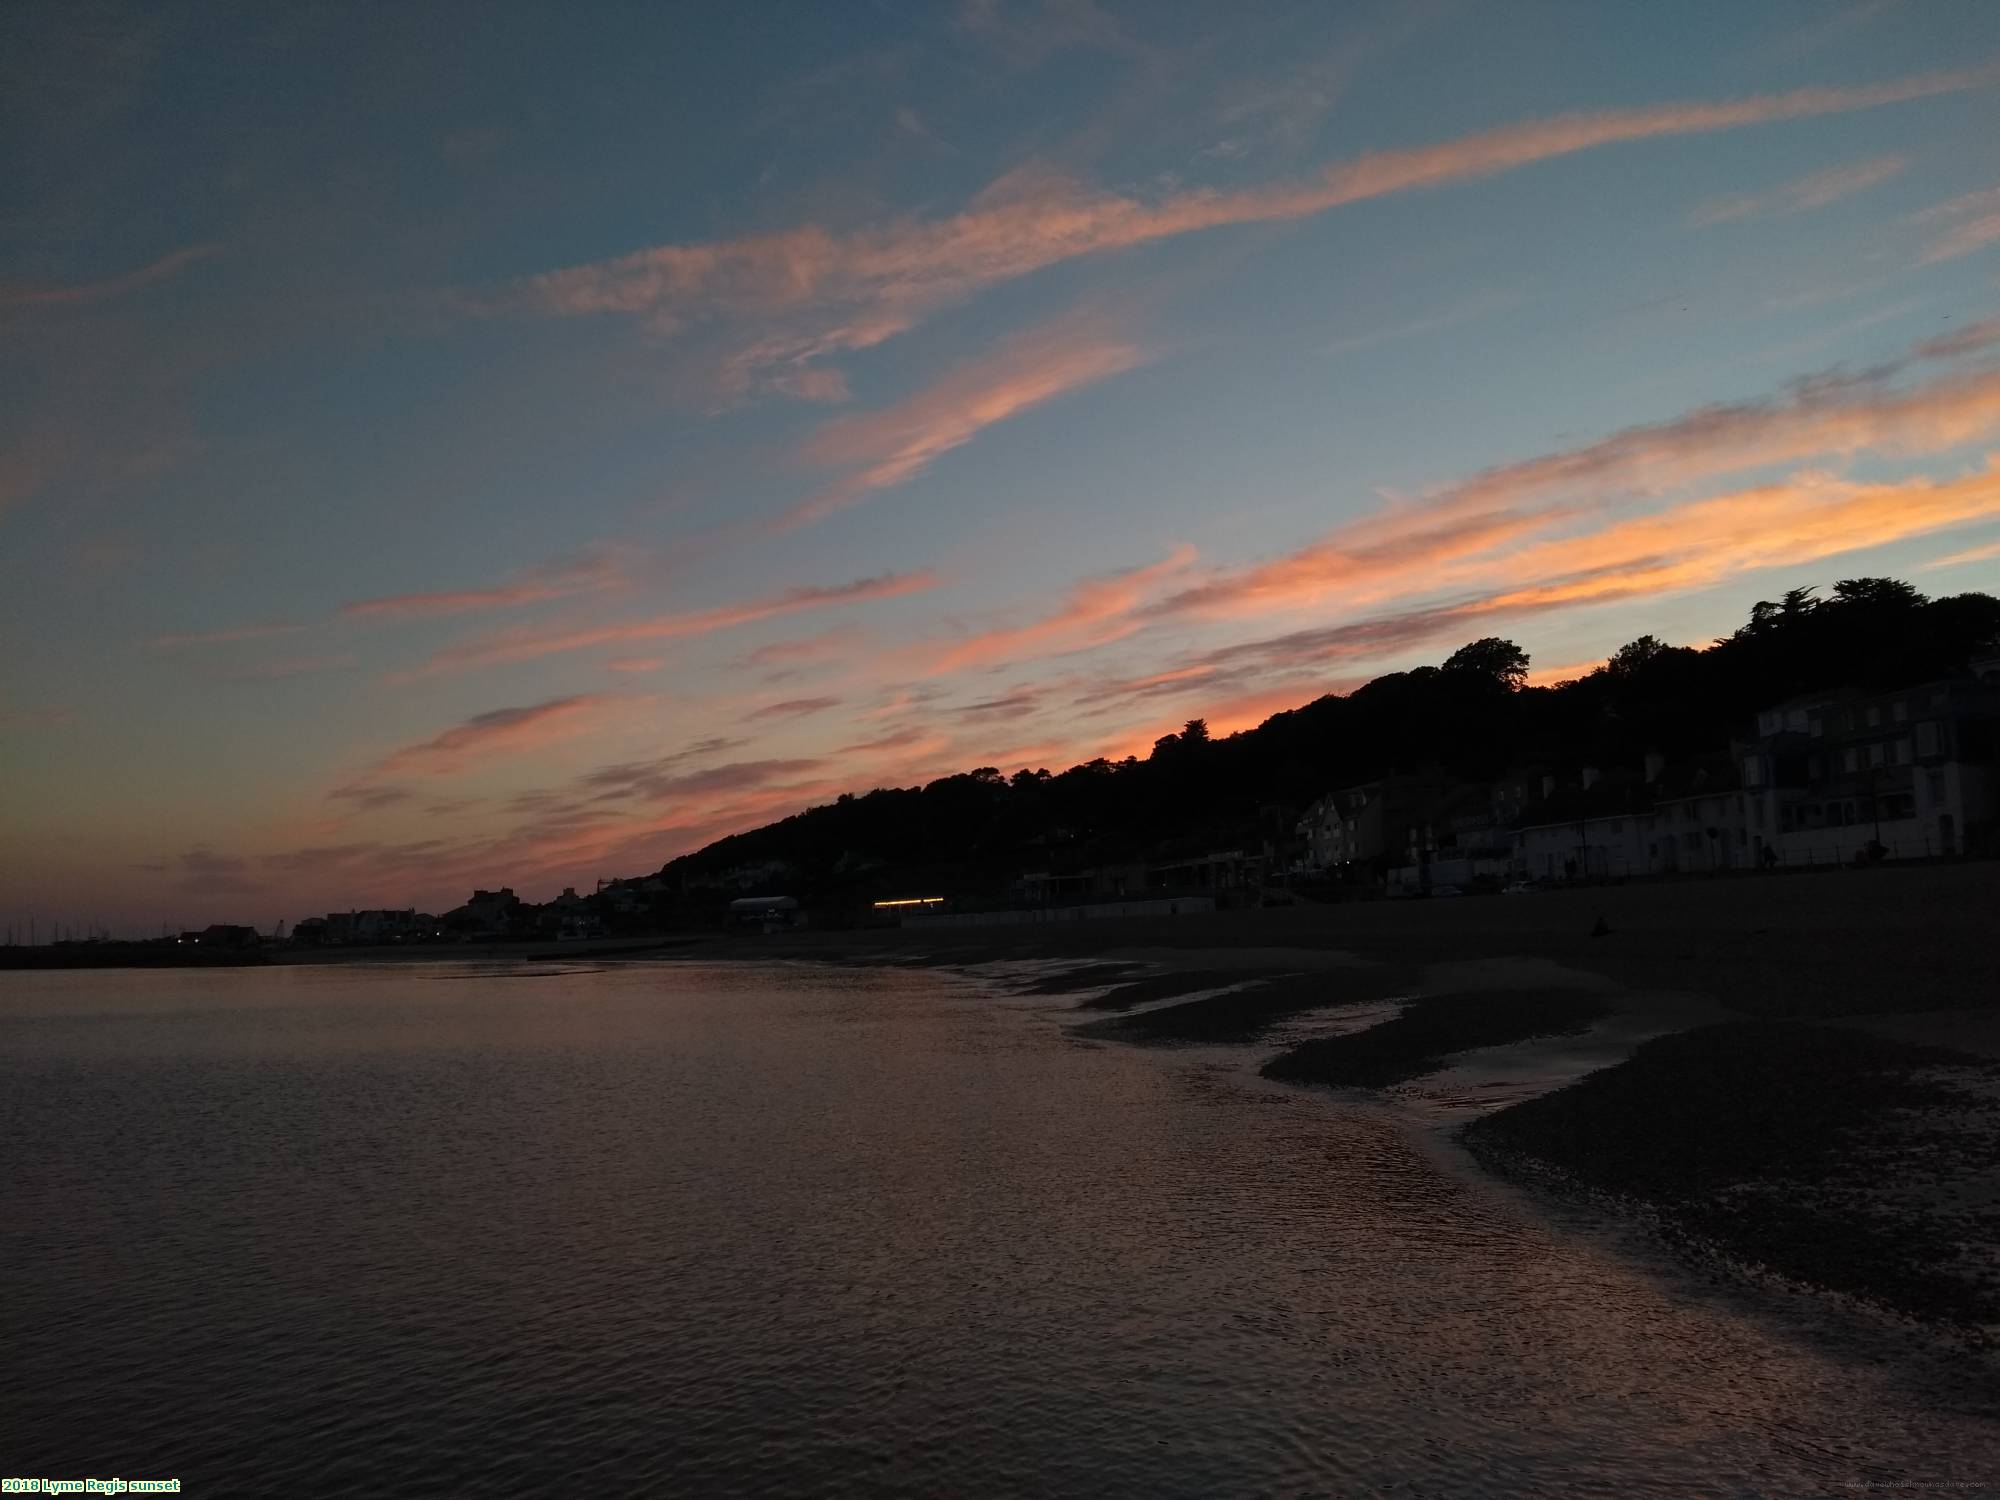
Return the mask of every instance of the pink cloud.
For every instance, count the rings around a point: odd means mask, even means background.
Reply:
[[[2000,559],[2000,541],[1994,541],[1940,557],[1923,565],[1927,571],[1977,562]]]
[[[1893,391],[1872,380],[1809,382],[1782,399],[1707,407],[1666,423],[1636,427],[1582,447],[1492,469],[1413,505],[1397,506],[1341,528],[1283,557],[1217,575],[1164,601],[1162,614],[1235,615],[1309,606],[1336,592],[1350,602],[1437,583],[1500,547],[1592,519],[1613,499],[1662,495],[1715,477],[1791,462],[1864,453],[1896,454],[1941,452],[2000,432],[2000,372],[1948,376],[1909,391]]]
[[[613,560],[599,557],[564,561],[527,572],[516,581],[492,587],[406,594],[365,599],[342,605],[337,613],[343,618],[422,617],[519,607],[619,587],[626,581]]]
[[[746,721],[763,721],[798,718],[812,715],[840,705],[843,700],[836,697],[809,697],[781,701],[768,704],[751,711],[744,716]]]
[[[1977,322],[1950,333],[1937,336],[1920,344],[1915,352],[1919,358],[1934,359],[1951,359],[1974,353],[2000,342],[2000,316]]]
[[[1761,193],[1734,194],[1705,201],[1690,214],[1690,224],[1700,227],[1776,213],[1798,213],[1820,208],[1867,190],[1899,175],[1911,164],[1908,156],[1883,155],[1812,173]]]
[[[968,362],[917,394],[884,410],[840,420],[824,427],[801,455],[811,465],[850,467],[854,472],[822,489],[784,515],[780,525],[816,522],[879,491],[909,483],[944,455],[969,442],[982,431],[1057,398],[1129,370],[1147,358],[1136,346],[1085,323],[1056,323],[1009,340],[987,357]]]
[[[516,631],[441,652],[413,675],[421,677],[442,671],[537,659],[598,646],[699,636],[753,622],[791,614],[906,596],[936,588],[942,580],[929,570],[914,573],[884,574],[843,585],[799,587],[746,603],[563,632]]]
[[[579,694],[525,706],[499,709],[476,715],[436,736],[392,751],[377,763],[368,779],[406,774],[435,775],[456,773],[478,760],[540,746],[578,730],[611,699],[601,695]]]
[[[16,308],[33,309],[88,305],[121,298],[174,277],[190,267],[218,254],[218,246],[204,245],[180,249],[130,273],[93,283],[51,284],[0,284],[0,311]]]
[[[1920,256],[1921,263],[1930,264],[1970,254],[2000,240],[2000,187],[1966,195],[1919,216],[1927,220],[1960,220],[1956,225],[1939,236]]]
[[[1236,191],[1192,189],[1149,201],[1032,173],[1012,173],[957,215],[841,234],[811,224],[747,239],[655,247],[606,262],[552,271],[491,294],[462,297],[469,310],[642,316],[663,333],[700,319],[732,315],[807,321],[808,331],[777,341],[761,362],[789,364],[840,350],[866,348],[911,326],[931,309],[1061,262],[1225,226],[1297,220],[1367,199],[1484,178],[1603,146],[1882,107],[1991,84],[1995,69],[1987,66],[1850,88],[1809,88],[1726,101],[1583,112],[1492,129],[1428,146],[1385,150],[1337,163],[1308,178]]]
[[[1444,603],[1412,605],[1400,611],[1212,648],[1183,664],[1238,673],[1295,672],[1300,666],[1373,661],[1507,619],[1708,587],[1754,571],[1803,564],[2000,516],[2000,458],[1983,469],[1949,481],[1918,477],[1889,483],[1859,484],[1816,474],[1696,501],[1576,536],[1556,539],[1493,557],[1487,579],[1490,591]]]
[[[973,666],[1086,649],[1114,641],[1139,629],[1138,607],[1158,584],[1185,571],[1197,558],[1194,547],[1183,544],[1162,561],[1079,583],[1055,612],[1026,625],[991,630],[941,649],[928,671],[939,676]]]

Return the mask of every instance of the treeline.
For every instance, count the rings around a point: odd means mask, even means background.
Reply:
[[[1061,868],[1249,845],[1289,830],[1301,809],[1330,790],[1397,772],[1435,769],[1472,784],[1497,778],[1513,767],[1630,766],[1654,749],[1674,760],[1720,749],[1749,726],[1755,712],[1804,692],[1846,685],[1874,691],[1959,672],[2000,640],[2000,600],[1979,592],[1931,600],[1898,579],[1841,580],[1824,599],[1807,587],[1755,606],[1748,622],[1703,650],[1668,646],[1648,634],[1626,645],[1587,677],[1547,687],[1525,687],[1529,658],[1511,642],[1494,638],[1473,642],[1438,665],[1385,675],[1344,696],[1330,694],[1226,738],[1211,738],[1200,719],[1158,740],[1147,758],[1092,762],[1060,771],[983,767],[917,788],[876,788],[725,839],[668,863],[660,874],[677,886],[702,888],[744,867],[782,866],[770,883],[804,899],[835,902],[923,886],[956,893],[1000,894],[1024,869]]]

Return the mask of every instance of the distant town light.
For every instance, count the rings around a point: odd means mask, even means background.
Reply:
[[[941,896],[928,896],[923,897],[880,900],[873,903],[875,909],[903,908],[917,906],[930,906],[942,903],[945,898]]]

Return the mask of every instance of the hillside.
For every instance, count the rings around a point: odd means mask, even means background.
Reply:
[[[981,767],[918,787],[870,789],[721,840],[667,863],[659,874],[676,891],[782,890],[831,907],[918,889],[997,899],[1022,872],[1283,842],[1302,808],[1330,790],[1398,771],[1434,770],[1473,786],[1514,771],[1634,766],[1650,751],[1676,761],[1723,750],[1759,710],[1803,692],[1844,685],[1872,691],[1960,672],[2000,640],[2000,599],[1974,592],[1932,600],[1892,578],[1839,581],[1824,600],[1805,588],[1758,606],[1740,628],[1703,649],[1668,647],[1649,635],[1629,643],[1589,676],[1550,687],[1523,686],[1529,658],[1510,642],[1492,638],[1471,643],[1438,665],[1382,676],[1344,696],[1329,694],[1227,738],[1211,739],[1200,719],[1158,740],[1147,758],[1092,762],[1063,770]]]

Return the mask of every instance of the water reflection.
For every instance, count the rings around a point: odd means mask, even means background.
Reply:
[[[1556,1227],[1509,1190],[1459,1170],[1391,1115],[1256,1080],[1256,1055],[1077,1045],[1061,1033],[1067,1000],[997,1002],[965,982],[926,973],[646,964],[509,979],[440,966],[0,976],[0,1123],[10,1144],[7,1461],[14,1473],[177,1473],[199,1495],[536,1492],[599,1483],[712,1493],[1252,1493],[1789,1492],[1859,1479],[1978,1478],[2000,1455],[1994,1426],[1944,1388],[1919,1392],[1639,1267],[1589,1226]]]

